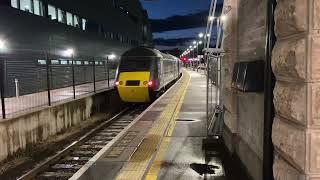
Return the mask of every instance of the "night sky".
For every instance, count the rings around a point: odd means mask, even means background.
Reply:
[[[157,49],[164,50],[168,50],[178,48],[182,50],[185,50],[197,36],[197,34],[201,32],[205,32],[206,28],[207,19],[210,6],[211,0],[140,0],[143,6],[148,12],[152,27],[153,32],[154,44]],[[221,11],[222,4],[223,0],[220,0],[218,3],[219,11]]]

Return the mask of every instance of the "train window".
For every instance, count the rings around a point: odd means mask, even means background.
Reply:
[[[59,60],[51,60],[51,64],[55,65],[59,64]]]
[[[56,20],[57,19],[57,15],[56,8],[53,6],[49,4],[48,5],[48,15],[51,20]]]
[[[82,19],[82,30],[86,30],[86,19]]]
[[[38,64],[41,65],[46,65],[46,63],[47,65],[46,60],[38,60]]]
[[[11,0],[11,6],[15,8],[18,8],[18,0]]]
[[[151,65],[151,60],[149,59],[129,59],[127,60],[122,60],[119,67],[119,71],[125,72],[140,71],[146,71],[150,69]]]
[[[66,12],[60,9],[58,9],[58,21],[62,23],[66,23]]]
[[[80,20],[78,16],[74,15],[74,26],[78,28],[80,28],[80,23],[79,25],[80,21]]]
[[[20,9],[27,12],[32,12],[31,4],[31,0],[20,0]]]
[[[73,15],[70,13],[68,12],[66,13],[67,17],[67,24],[71,26],[75,25],[74,24],[73,19]]]
[[[61,60],[60,63],[62,65],[67,65],[68,63],[68,61],[66,60]]]
[[[33,0],[33,2],[34,14],[41,16],[43,15],[42,10],[42,2],[38,0]]]

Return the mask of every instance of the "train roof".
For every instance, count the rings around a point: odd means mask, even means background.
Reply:
[[[161,53],[159,50],[146,47],[137,47],[129,50],[122,55],[122,57],[141,57],[145,56],[152,57],[157,57],[167,59],[177,59],[176,57],[170,54]]]

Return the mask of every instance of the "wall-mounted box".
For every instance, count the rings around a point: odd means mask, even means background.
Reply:
[[[239,62],[235,63],[233,71],[232,82],[231,86],[235,89],[244,92],[263,92],[264,90],[264,61],[253,61],[251,62]]]

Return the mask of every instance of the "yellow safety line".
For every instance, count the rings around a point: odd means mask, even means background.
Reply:
[[[166,153],[168,148],[171,141],[172,134],[176,124],[176,120],[180,112],[181,107],[183,103],[184,98],[188,88],[185,88],[180,99],[175,111],[172,119],[166,133],[166,137],[163,139],[159,148],[159,150],[156,155],[156,157],[151,166],[146,176],[145,180],[156,180],[161,168],[162,161]],[[190,81],[190,75],[188,75],[189,77],[188,84],[187,82],[187,87]]]
[[[165,109],[160,116],[155,122],[150,130],[139,146],[133,154],[129,160],[124,166],[121,171],[118,175],[116,179],[121,180],[135,180],[135,179],[139,180],[143,178],[152,160],[157,152],[157,150],[160,146],[166,132],[171,133],[169,132],[173,130],[168,130],[169,125],[174,126],[171,122],[177,115],[180,109],[182,102],[181,100],[184,95],[190,80],[190,76],[187,72],[182,81],[180,81],[181,85],[175,87],[171,91],[176,90],[178,92],[169,92],[172,97]]]

